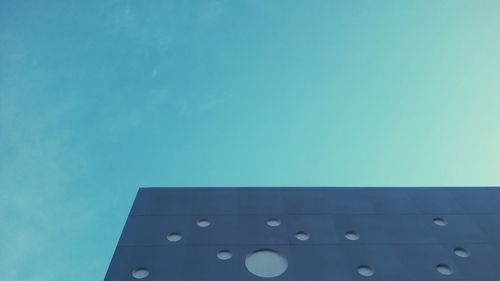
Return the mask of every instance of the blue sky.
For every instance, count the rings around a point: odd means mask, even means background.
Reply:
[[[115,1],[23,1],[5,0],[0,2],[0,233],[0,266],[4,280],[102,280],[138,186],[293,186],[326,185],[339,186],[471,186],[500,185],[500,51],[500,2],[495,0],[403,1]]]

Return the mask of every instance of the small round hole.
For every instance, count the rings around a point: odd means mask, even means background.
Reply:
[[[210,226],[211,222],[208,219],[204,218],[205,219],[201,219],[197,221],[197,224],[198,226],[203,228],[206,227]]]
[[[368,277],[374,275],[374,270],[370,267],[367,265],[360,265],[357,269],[358,273],[363,276]]]
[[[279,220],[276,218],[270,218],[269,220],[268,218],[267,225],[268,225],[272,227],[276,227],[280,225],[281,224],[280,220]]]
[[[268,249],[261,249],[251,253],[246,257],[245,261],[245,265],[248,271],[255,275],[259,277],[268,278],[276,277],[282,274],[287,270],[288,264],[286,257],[282,255],[278,252],[274,250]]]
[[[302,232],[297,232],[295,236],[297,240],[305,241],[310,239],[310,235],[308,233],[301,231]]]
[[[439,217],[437,217],[433,219],[434,224],[436,224],[438,226],[445,226],[449,223],[444,219]]]
[[[172,232],[167,235],[167,240],[171,242],[177,242],[181,240],[182,239],[182,235],[180,233],[176,232]]]
[[[459,256],[457,257],[467,258],[471,255],[470,254],[466,249],[462,248],[455,248],[454,251],[455,255]]]
[[[346,239],[354,241],[359,239],[360,237],[361,236],[357,233],[353,231],[348,231],[350,232],[346,232],[345,235]]]
[[[136,279],[142,279],[146,278],[149,274],[150,273],[148,268],[142,267],[141,267],[134,269],[132,272],[132,276]]]
[[[232,253],[228,250],[221,250],[217,253],[217,257],[222,260],[227,260],[231,258],[232,257]]]
[[[453,272],[452,268],[449,266],[445,264],[440,264],[436,266],[436,270],[440,273],[444,275],[451,275]]]

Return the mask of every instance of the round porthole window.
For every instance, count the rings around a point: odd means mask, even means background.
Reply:
[[[232,253],[228,250],[221,250],[217,253],[217,257],[221,260],[227,260],[231,258],[232,257]]]
[[[167,235],[167,240],[171,242],[177,242],[181,240],[182,239],[182,235],[180,233],[176,232],[172,232]]]
[[[434,224],[438,226],[446,226],[448,223],[445,219],[440,217],[437,217],[433,219]]]
[[[353,231],[349,231],[345,233],[345,235],[346,239],[354,241],[357,240],[359,240],[360,236],[359,234]]]
[[[374,271],[370,266],[366,265],[360,265],[357,269],[358,273],[363,276],[368,277],[374,275]]]
[[[310,235],[308,233],[301,231],[299,232],[297,232],[295,236],[297,240],[305,241],[310,239]]]
[[[451,275],[453,272],[452,268],[448,265],[444,264],[440,264],[436,266],[436,270],[440,273],[444,275]]]
[[[274,250],[270,249],[261,249],[251,253],[246,257],[245,261],[245,265],[248,270],[253,274],[259,277],[268,278],[276,277],[282,274],[286,271],[288,266],[288,262],[286,258],[278,252]]]
[[[466,249],[462,248],[455,248],[454,251],[455,255],[462,258],[467,258],[471,255],[470,254]]]
[[[199,220],[198,219],[197,224],[198,226],[204,228],[210,226],[211,223],[208,219],[204,218]]]
[[[148,268],[142,267],[140,267],[133,270],[132,273],[133,278],[138,279],[143,279],[150,275],[148,274],[150,273]]]
[[[270,218],[269,220],[268,218],[267,224],[268,226],[275,227],[279,226],[281,224],[280,220],[279,220],[275,218]]]

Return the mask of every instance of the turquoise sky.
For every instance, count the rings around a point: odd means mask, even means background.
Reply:
[[[463,0],[389,1],[273,1],[158,1],[154,0],[112,1],[2,0],[0,6],[0,264],[2,280],[45,281],[67,280],[76,281],[102,280],[136,192],[139,186],[297,186],[320,185],[349,186],[463,186],[500,185],[500,1]]]

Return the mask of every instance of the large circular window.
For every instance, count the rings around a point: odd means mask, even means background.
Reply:
[[[247,269],[253,274],[260,277],[267,278],[277,277],[285,272],[288,266],[288,262],[286,258],[278,252],[274,250],[268,249],[260,249],[250,254],[246,257],[245,264]]]

